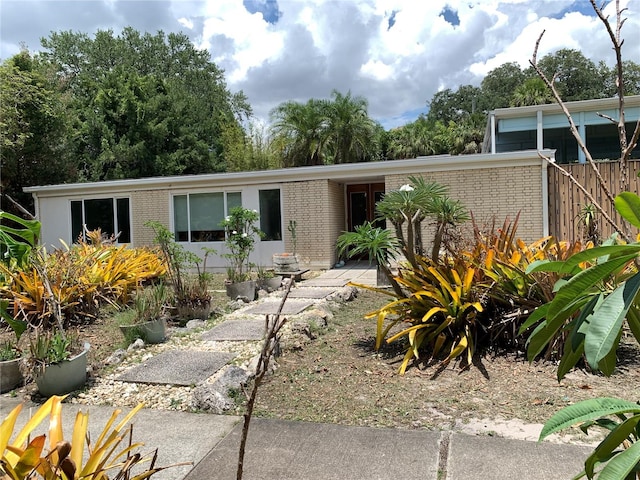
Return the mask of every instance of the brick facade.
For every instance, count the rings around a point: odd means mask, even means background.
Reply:
[[[542,165],[521,165],[516,166],[428,172],[421,175],[428,180],[432,180],[449,187],[449,195],[452,199],[461,201],[466,208],[472,212],[477,222],[481,225],[489,223],[495,218],[496,225],[501,226],[507,217],[513,220],[520,211],[517,236],[528,243],[538,239],[544,235],[542,196],[543,198]],[[385,184],[386,191],[397,189],[409,181],[406,175],[388,175]],[[435,230],[428,220],[423,223],[423,237],[428,252]],[[470,226],[466,233],[471,233]]]
[[[133,246],[153,245],[154,233],[152,229],[143,225],[150,220],[155,220],[169,227],[170,223],[170,191],[166,190],[137,190],[131,192],[131,217],[133,237]]]
[[[290,182],[283,184],[283,209],[285,245],[287,251],[293,252],[293,245],[291,235],[287,228],[290,220],[295,220],[297,225],[297,253],[303,266],[313,268],[330,268],[336,261],[335,243],[338,235],[344,230],[345,226],[344,188],[343,184],[327,180],[311,180],[313,181]]]

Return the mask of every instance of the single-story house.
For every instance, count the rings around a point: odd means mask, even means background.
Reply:
[[[408,182],[408,176],[422,176],[448,186],[452,197],[463,202],[479,221],[488,221],[494,216],[500,224],[507,217],[513,218],[521,211],[519,235],[530,242],[548,233],[547,168],[535,149],[529,151],[458,156],[445,155],[402,160],[281,169],[275,170],[165,177],[29,187],[24,190],[33,194],[37,218],[42,222],[41,240],[44,245],[60,246],[61,240],[69,244],[81,234],[84,224],[89,229],[101,228],[104,233],[121,232],[118,241],[136,246],[153,244],[153,231],[144,224],[150,220],[157,220],[169,227],[178,242],[197,255],[204,246],[225,254],[224,233],[219,224],[232,206],[238,205],[257,210],[260,215],[260,227],[267,235],[256,243],[256,248],[250,260],[258,265],[270,266],[273,254],[293,251],[292,237],[288,227],[290,221],[296,221],[298,255],[304,267],[320,269],[331,268],[337,260],[336,239],[344,231],[374,217],[375,202],[386,192],[396,189]],[[207,262],[215,270],[225,269],[225,258],[215,257]],[[544,151],[545,155],[553,156],[553,151]],[[424,239],[432,238],[427,230]]]
[[[289,222],[296,221],[297,252],[303,265],[308,268],[328,269],[337,262],[336,240],[340,233],[375,217],[375,204],[383,194],[407,183],[410,176],[421,176],[448,186],[451,197],[459,200],[472,212],[479,223],[495,221],[499,224],[507,217],[512,219],[520,212],[518,235],[527,242],[549,234],[549,181],[548,166],[538,153],[563,162],[584,161],[583,157],[569,131],[567,119],[557,104],[499,109],[489,113],[483,154],[456,156],[444,155],[402,160],[281,169],[276,170],[166,177],[28,187],[35,200],[36,215],[42,221],[42,244],[59,246],[61,240],[69,244],[82,233],[84,224],[89,229],[101,228],[104,233],[120,232],[119,242],[136,246],[153,244],[153,231],[144,224],[152,219],[168,226],[185,248],[197,254],[206,246],[225,254],[224,233],[219,223],[235,204],[257,210],[265,237],[257,242],[251,261],[260,266],[270,266],[273,254],[293,251]],[[617,118],[618,99],[612,98],[566,103],[594,158],[617,158],[619,154],[618,136],[614,125],[597,113]],[[640,116],[640,96],[626,97],[626,121],[630,130]],[[207,265],[216,270],[225,269],[226,260],[215,256]],[[432,240],[433,226],[425,225],[424,241]],[[640,159],[640,148],[632,155]]]

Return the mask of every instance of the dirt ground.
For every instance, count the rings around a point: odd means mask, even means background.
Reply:
[[[634,343],[625,343],[620,350],[619,366],[614,375],[608,378],[581,370],[572,371],[561,383],[556,382],[555,365],[543,362],[529,363],[521,356],[515,355],[482,357],[469,369],[461,370],[454,364],[439,372],[435,366],[424,368],[410,367],[403,377],[397,373],[403,354],[399,348],[386,346],[381,352],[374,352],[375,322],[362,319],[365,313],[384,303],[389,298],[367,291],[360,291],[357,300],[341,306],[325,330],[312,330],[316,338],[305,342],[284,340],[282,356],[277,359],[277,369],[260,387],[255,415],[284,419],[366,426],[407,428],[446,429],[532,440],[537,439],[541,424],[562,407],[581,400],[601,396],[612,396],[634,401],[640,400],[640,348]],[[101,361],[123,344],[122,336],[111,320],[106,317],[91,325],[82,326],[79,330],[80,339],[91,341],[90,361],[94,375],[98,376],[105,372]],[[587,441],[583,435],[574,432],[556,440],[563,441]],[[0,332],[0,341],[9,333]]]
[[[378,353],[373,350],[375,330],[375,321],[362,319],[363,313],[383,303],[385,299],[371,292],[362,291],[356,301],[340,310],[327,330],[302,347],[286,348],[278,361],[278,369],[259,390],[257,415],[288,419],[382,427],[448,429],[534,440],[538,437],[541,424],[562,407],[578,401],[599,396],[612,396],[634,401],[640,400],[640,350],[636,344],[625,344],[620,351],[619,369],[609,378],[579,370],[572,371],[558,384],[554,364],[542,362],[528,363],[522,356],[512,355],[480,358],[473,367],[462,371],[454,364],[439,372],[436,366],[425,368],[409,368],[403,377],[396,373],[404,355],[398,349],[388,348]]]

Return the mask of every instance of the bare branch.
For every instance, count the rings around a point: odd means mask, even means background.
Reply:
[[[596,115],[600,117],[608,120],[615,124],[619,123],[615,119],[608,115],[600,113],[601,112],[596,112]]]
[[[539,45],[543,36],[545,32],[543,29],[537,40],[535,46],[531,62],[534,64],[537,64],[537,55],[539,47]]]
[[[616,0],[616,30],[614,32],[607,18],[603,13],[601,8],[596,5],[595,0],[590,0],[592,6],[596,14],[604,25],[609,35],[616,57],[616,71],[617,79],[616,84],[619,103],[619,118],[617,124],[621,151],[620,164],[620,170],[621,174],[620,185],[621,191],[629,191],[629,184],[627,170],[631,151],[628,147],[625,125],[624,102],[624,88],[623,65],[621,49],[623,41],[621,38],[621,30],[626,20],[621,17],[626,8],[621,10],[619,0]]]
[[[590,192],[568,171],[559,165],[552,159],[540,153],[539,152],[539,157],[543,159],[559,171],[571,181],[578,189],[582,191],[590,202],[613,228],[625,241],[629,242],[630,240],[628,236],[625,232],[608,214],[596,200]]]
[[[583,152],[597,179],[605,195],[612,204],[615,204],[614,197],[600,173],[591,155],[579,133],[571,115],[559,94],[554,84],[547,77],[537,64],[531,60],[529,62],[540,77],[551,91],[556,101],[562,110],[568,120],[570,126],[570,130],[576,141],[579,147]]]

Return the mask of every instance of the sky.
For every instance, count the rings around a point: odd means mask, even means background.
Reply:
[[[597,63],[602,60],[611,65],[616,61],[605,28],[594,13],[588,0],[179,0],[0,0],[0,59],[5,59],[18,52],[23,44],[32,52],[40,49],[40,39],[53,31],[71,30],[92,35],[97,31],[110,29],[117,33],[127,25],[143,32],[184,32],[196,47],[210,51],[212,61],[225,70],[227,85],[232,92],[244,91],[257,119],[267,124],[270,110],[286,100],[305,102],[311,98],[329,98],[333,90],[367,98],[370,116],[389,128],[405,124],[428,111],[428,102],[437,91],[466,84],[479,85],[484,75],[506,62],[518,62],[523,68],[527,66],[540,32],[546,31],[539,48],[539,57],[562,48],[576,49]],[[620,0],[628,9],[625,14],[623,58],[640,63],[640,0]],[[612,1],[605,10],[612,20],[616,16]]]

